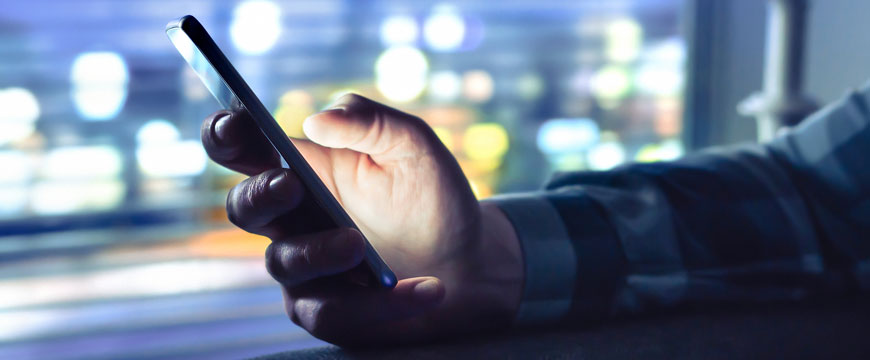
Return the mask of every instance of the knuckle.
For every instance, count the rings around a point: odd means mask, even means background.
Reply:
[[[239,216],[240,211],[238,209],[238,195],[239,187],[243,185],[240,183],[231,188],[227,196],[226,207],[227,216],[229,221],[233,224],[239,227],[243,227]]]
[[[280,250],[281,245],[275,243],[271,243],[266,249],[265,260],[265,264],[267,272],[272,276],[275,280],[282,281],[285,274],[283,263],[281,256],[282,251]]]
[[[246,179],[232,188],[228,194],[226,208],[229,221],[235,225],[246,230],[249,230],[254,227],[265,225],[257,223],[258,215],[270,207],[269,184],[271,180],[282,169],[272,169],[255,176]]]
[[[358,104],[366,100],[366,98],[356,93],[349,92],[344,94],[345,95],[340,96],[336,102],[336,104],[351,105]]]
[[[318,302],[311,310],[307,324],[306,330],[319,337],[328,339],[335,338],[340,331],[341,321],[336,321],[338,309],[335,301],[324,300]]]

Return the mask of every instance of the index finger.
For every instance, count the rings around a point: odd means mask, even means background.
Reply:
[[[211,159],[225,167],[249,175],[258,174],[266,170],[280,167],[281,163],[278,154],[263,134],[257,127],[246,111],[242,110],[237,111],[221,110],[206,117],[201,128],[201,138],[206,151]]]

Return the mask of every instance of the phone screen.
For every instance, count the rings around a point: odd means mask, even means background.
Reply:
[[[214,96],[223,108],[247,112],[282,158],[284,165],[296,174],[308,190],[301,203],[297,208],[279,220],[285,222],[289,228],[303,229],[307,232],[321,231],[340,226],[358,228],[301,155],[281,128],[244,81],[197,20],[189,15],[167,25],[166,32],[170,40],[182,56],[197,74],[207,88]],[[366,240],[366,253],[362,271],[366,271],[370,276],[364,281],[360,281],[358,276],[353,278],[365,284],[388,288],[392,288],[397,282],[396,276],[382,260],[370,243]]]

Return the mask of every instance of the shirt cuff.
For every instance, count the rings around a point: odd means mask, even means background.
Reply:
[[[534,193],[502,195],[485,200],[498,206],[505,214],[514,227],[522,249],[524,264],[524,283],[521,303],[515,321],[516,325],[538,325],[556,322],[565,316],[571,307],[577,268],[575,250],[559,213],[549,200]]]

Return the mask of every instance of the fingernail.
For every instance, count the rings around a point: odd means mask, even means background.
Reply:
[[[295,179],[288,179],[288,175],[286,171],[273,176],[273,177],[269,182],[268,187],[273,199],[293,208],[298,205],[302,198],[302,193],[298,185],[294,183]]]
[[[282,172],[271,179],[269,183],[269,191],[274,194],[283,200],[288,196],[292,195],[288,193],[288,187],[284,183],[286,180],[287,174]]]
[[[439,296],[440,290],[439,282],[433,279],[429,279],[415,285],[413,289],[414,295],[417,299],[427,301],[431,301],[435,300]]]
[[[226,132],[228,129],[227,125],[232,114],[227,114],[222,116],[215,121],[213,128],[215,139],[219,144],[224,144],[227,137],[227,133]]]
[[[339,105],[331,105],[322,110],[321,112],[331,112],[340,113],[338,114],[344,113],[347,109],[345,105],[341,104]]]

